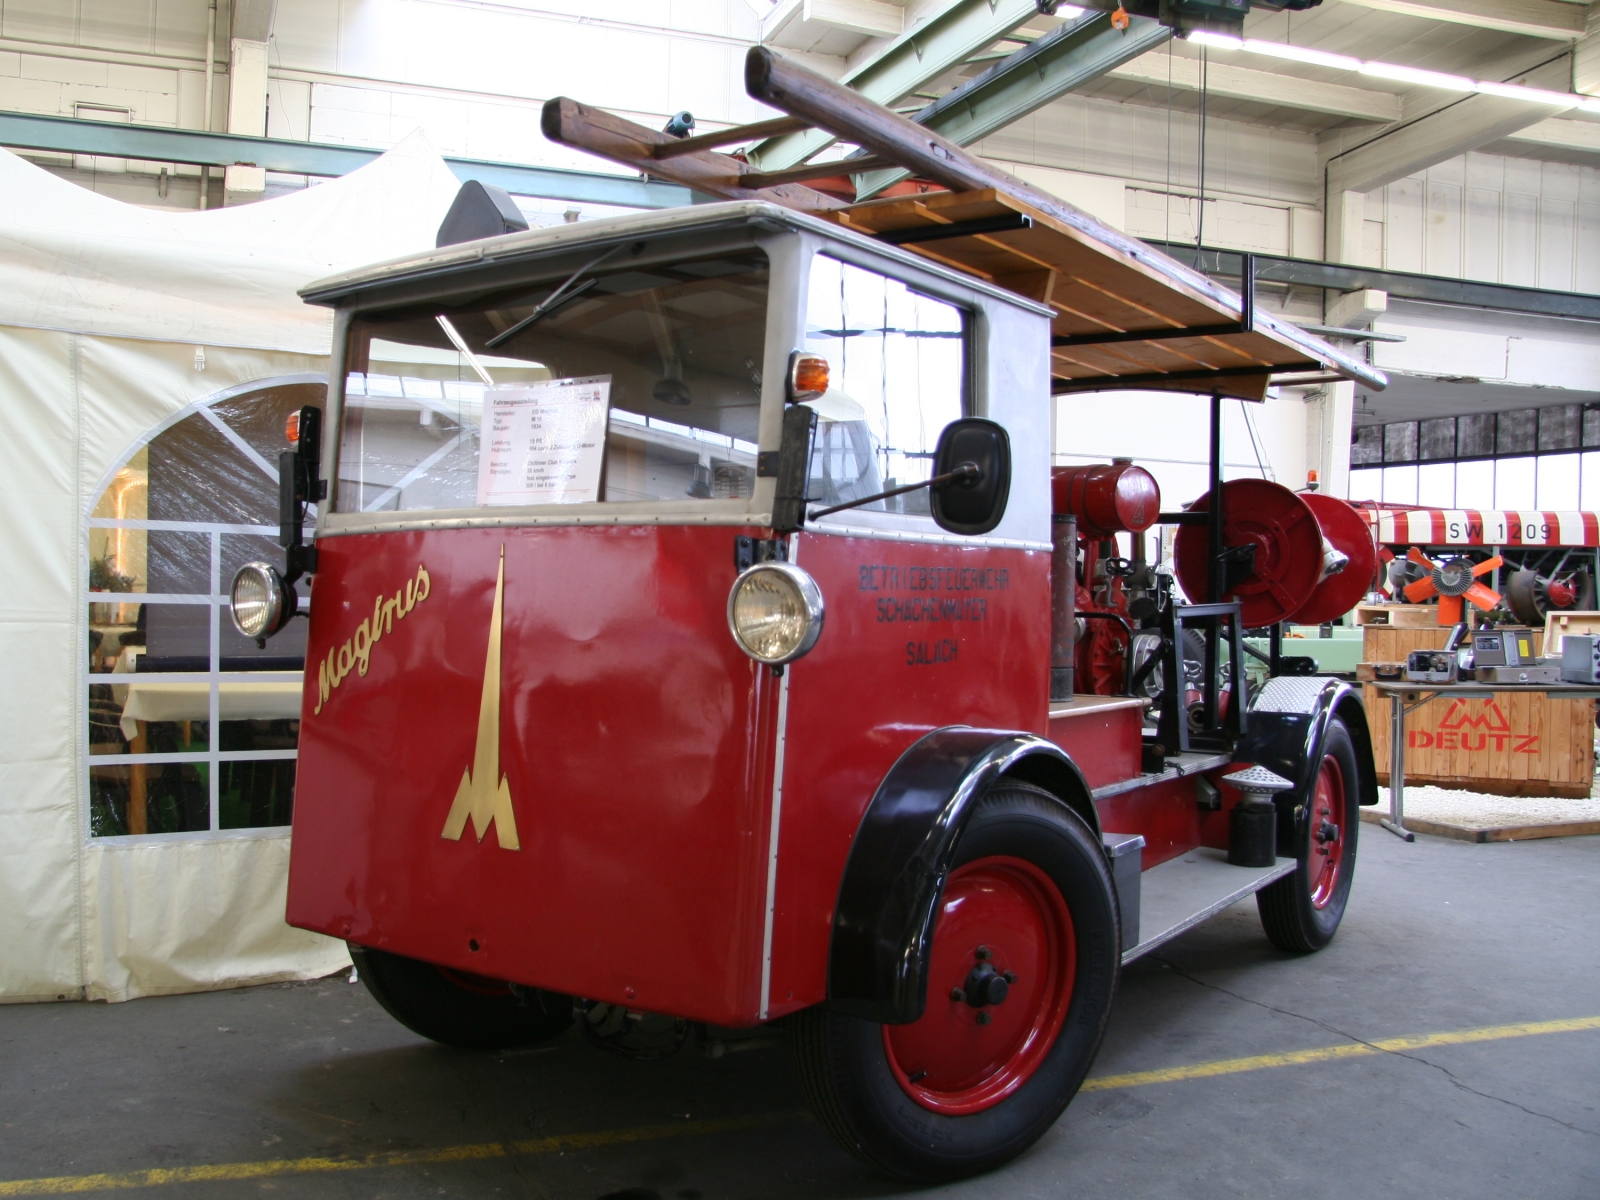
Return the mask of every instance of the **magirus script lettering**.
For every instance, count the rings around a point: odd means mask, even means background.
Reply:
[[[363,619],[352,636],[329,651],[326,659],[318,664],[319,699],[313,711],[317,715],[352,669],[364,678],[368,671],[372,649],[384,636],[392,632],[396,621],[404,618],[431,593],[431,580],[425,567],[419,563],[415,577],[409,580],[391,596],[380,594],[375,600],[371,616]]]

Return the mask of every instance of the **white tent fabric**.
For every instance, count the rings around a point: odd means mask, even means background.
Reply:
[[[305,306],[293,296],[299,285],[338,269],[427,248],[459,184],[420,131],[366,167],[331,183],[258,204],[196,212],[141,209],[66,183],[9,153],[0,152],[0,192],[7,197],[0,223],[0,324],[179,342],[326,353],[330,319],[327,310]]]
[[[157,428],[191,405],[257,380],[326,373],[329,315],[299,302],[297,287],[336,270],[427,248],[459,184],[420,133],[360,171],[293,195],[237,208],[188,213],[146,210],[94,195],[0,150],[0,408],[7,436],[0,440],[5,568],[0,574],[0,652],[8,686],[0,691],[0,1001],[130,997],[326,974],[348,961],[341,943],[289,928],[283,921],[288,831],[248,835],[168,835],[131,839],[91,839],[86,814],[87,518],[108,478]]]

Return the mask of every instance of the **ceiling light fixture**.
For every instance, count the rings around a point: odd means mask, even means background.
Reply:
[[[1354,72],[1372,77],[1436,89],[1480,94],[1562,108],[1576,108],[1600,115],[1600,98],[1492,81],[1478,81],[1466,77],[1396,64],[1363,60],[1309,48],[1194,30],[1187,39],[1192,43],[1217,49],[1246,52],[1329,69]]]

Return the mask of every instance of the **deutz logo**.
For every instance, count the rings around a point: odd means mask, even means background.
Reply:
[[[497,824],[497,837],[501,849],[520,850],[511,797],[506,779],[500,774],[499,759],[501,656],[504,578],[504,549],[502,545],[492,612],[473,763],[464,773],[441,835],[444,839],[459,840],[469,815],[480,843],[492,824]]]

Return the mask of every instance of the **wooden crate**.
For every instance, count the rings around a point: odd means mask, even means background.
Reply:
[[[1374,605],[1357,605],[1354,611],[1354,623],[1359,626],[1370,626],[1374,625],[1413,628],[1438,628],[1437,606],[1404,604]]]
[[[1544,636],[1553,657],[1562,654],[1562,638],[1568,633],[1578,635],[1600,635],[1600,612],[1588,611],[1574,611],[1560,612],[1552,610],[1546,617]]]
[[[1452,627],[1412,628],[1377,625],[1368,625],[1363,628],[1362,661],[1366,663],[1385,662],[1404,662],[1411,651],[1419,649],[1441,649],[1446,643]],[[1543,632],[1534,630],[1533,637],[1535,655],[1542,654]]]
[[[1495,692],[1491,698],[1441,697],[1407,714],[1406,783],[1431,784],[1499,795],[1586,797],[1591,794],[1594,766],[1595,701],[1591,699],[1553,699],[1525,692]],[[1368,685],[1363,690],[1380,785],[1387,786],[1389,778],[1390,701]],[[1449,631],[1438,630],[1437,647]],[[1426,632],[1395,630],[1394,634]]]

